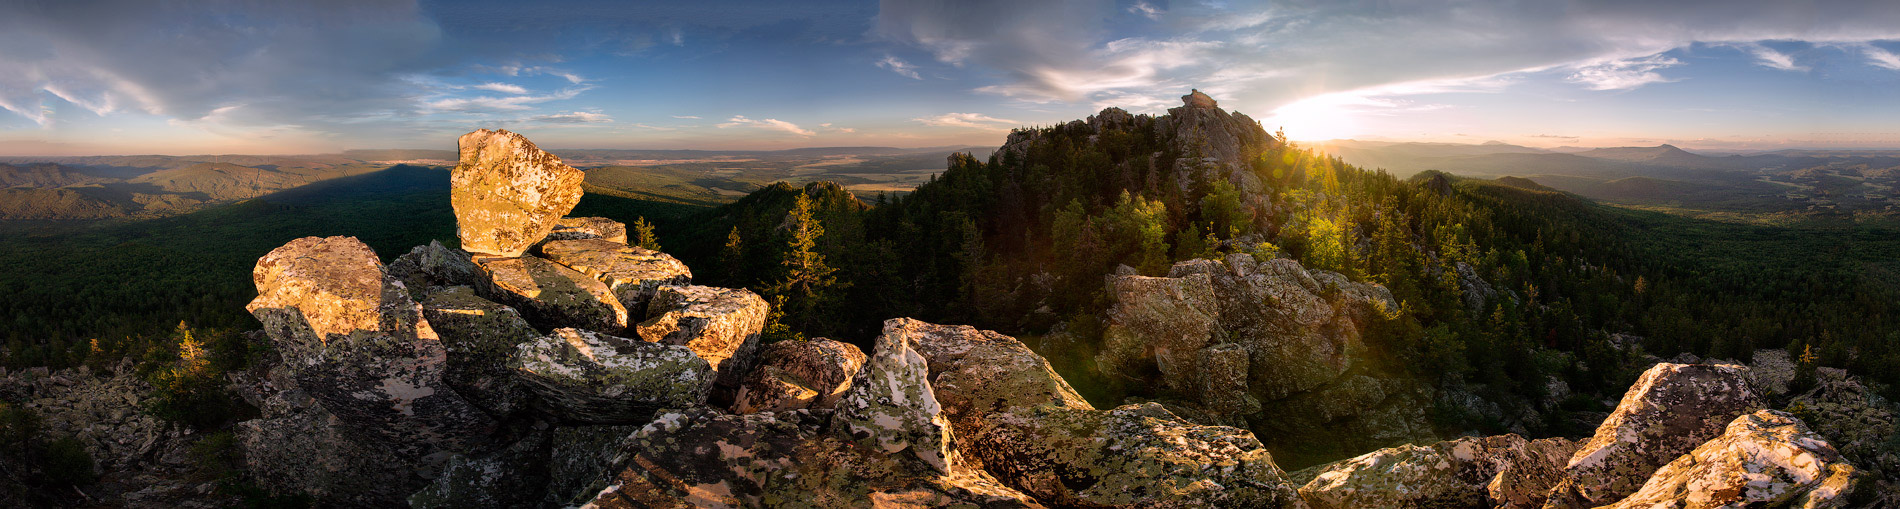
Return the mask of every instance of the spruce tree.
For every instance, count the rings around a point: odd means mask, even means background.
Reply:
[[[637,217],[634,223],[634,244],[640,247],[656,251],[661,251],[662,249],[654,232],[652,224],[645,220],[643,216]]]
[[[789,321],[807,329],[815,320],[821,302],[828,296],[824,292],[836,284],[835,269],[826,264],[824,255],[816,251],[817,239],[825,234],[823,226],[814,215],[812,201],[801,192],[795,198],[793,209],[788,212],[785,228],[788,234],[787,249],[782,260],[785,271],[784,279],[765,290],[784,304]]]

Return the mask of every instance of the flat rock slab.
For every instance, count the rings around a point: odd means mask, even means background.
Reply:
[[[628,323],[627,311],[605,283],[560,264],[541,258],[526,256],[509,258],[495,257],[476,257],[476,263],[487,277],[487,283],[480,288],[484,297],[515,307],[532,323],[543,328],[571,327],[613,333],[625,329]]]
[[[769,308],[763,299],[748,290],[698,286],[666,286],[659,288],[648,307],[649,319],[639,324],[636,329],[640,338],[647,341],[688,347],[720,371],[719,385],[737,388],[742,374],[749,370],[756,354],[760,334],[764,327]]]
[[[628,242],[625,224],[607,218],[599,217],[564,217],[559,219],[555,227],[545,238],[544,242],[560,240],[593,239],[599,239],[624,244]]]
[[[651,343],[564,327],[549,335],[521,345],[509,365],[551,415],[570,422],[597,424],[622,424],[646,422],[660,409],[694,407],[705,403],[714,373],[709,365],[685,347]]]
[[[480,297],[468,286],[452,286],[429,293],[422,303],[425,316],[439,335],[447,351],[448,368],[444,378],[454,389],[478,406],[496,416],[507,416],[525,407],[526,394],[506,365],[520,344],[538,339],[541,335],[521,317],[515,309]]]
[[[555,240],[542,245],[541,250],[545,257],[604,283],[608,287],[631,316],[642,318],[647,316],[649,302],[654,298],[660,287],[690,284],[692,277],[690,269],[683,263],[667,254],[606,239],[588,238],[587,239]]]
[[[463,135],[459,140],[460,163],[451,173],[451,201],[456,215],[461,248],[474,253],[518,257],[535,243],[547,237],[559,220],[578,203],[582,195],[583,172],[567,165],[559,158],[541,150],[523,136],[504,130],[482,129]]]

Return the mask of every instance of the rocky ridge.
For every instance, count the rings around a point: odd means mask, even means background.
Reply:
[[[571,231],[550,239],[559,223],[612,232],[603,219],[561,220],[573,203],[551,199],[504,221],[485,203],[456,207],[464,236],[487,229],[538,232],[535,238],[509,240],[520,253],[468,253],[432,243],[384,267],[360,242],[344,237],[298,239],[259,261],[257,313],[281,358],[240,389],[265,415],[240,425],[252,472],[268,490],[311,494],[329,506],[516,507],[579,505],[587,507],[1460,507],[1464,506],[1559,507],[1610,504],[1635,495],[1646,505],[1698,506],[1702,490],[1792,458],[1813,458],[1817,467],[1786,468],[1770,499],[1839,508],[1853,495],[1857,470],[1790,414],[1765,413],[1744,367],[1660,364],[1649,370],[1589,441],[1478,436],[1383,450],[1288,475],[1254,432],[1289,417],[1302,426],[1402,430],[1381,440],[1430,442],[1429,432],[1407,427],[1423,397],[1358,369],[1356,332],[1392,298],[1381,288],[1289,262],[1241,257],[1178,263],[1166,277],[1109,276],[1119,300],[1109,317],[1111,344],[1098,359],[1110,375],[1137,377],[1153,371],[1176,400],[1097,409],[1022,341],[994,332],[901,318],[888,321],[870,352],[827,340],[759,345],[767,307],[748,291],[690,285],[689,274],[667,275],[655,284],[607,281],[648,268],[665,275],[678,262],[661,253],[631,251],[609,233],[576,245]],[[494,260],[532,260],[518,263],[555,267],[567,284],[603,292],[498,292]],[[460,171],[559,174],[559,161],[537,151],[515,150]],[[646,312],[600,321],[597,303]],[[1188,97],[1190,114],[1213,115],[1215,103]],[[644,267],[574,268],[603,258]],[[1340,400],[1363,409],[1337,414]],[[571,307],[548,299],[588,301]]]

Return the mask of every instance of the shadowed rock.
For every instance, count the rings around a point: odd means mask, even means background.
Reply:
[[[691,282],[692,274],[685,264],[666,254],[605,239],[551,240],[540,248],[545,257],[604,283],[636,322],[648,317],[648,304],[662,286],[685,285]]]
[[[628,323],[627,311],[604,283],[558,263],[535,257],[526,256],[512,258],[480,257],[475,260],[486,276],[487,283],[477,288],[482,296],[515,307],[532,323],[541,328],[570,327],[612,333],[624,330]]]
[[[1856,470],[1827,441],[1809,430],[1800,420],[1780,411],[1764,410],[1738,417],[1725,428],[1723,434],[1662,466],[1632,495],[1606,508],[1775,507],[1847,507]]]
[[[451,173],[451,201],[457,218],[458,232],[462,248],[473,253],[506,256],[519,256],[535,243],[547,237],[559,220],[578,203],[582,195],[583,173],[563,163],[560,158],[541,150],[523,136],[504,130],[482,129],[463,135],[459,140],[460,163]]]
[[[1744,367],[1732,365],[1694,365],[1659,363],[1647,370],[1626,393],[1618,406],[1568,462],[1565,481],[1550,496],[1549,506],[1566,507],[1582,504],[1599,505],[1614,502],[1635,491],[1660,467],[1724,432],[1724,427],[1735,418],[1763,405],[1760,396],[1747,380]]]
[[[470,254],[458,249],[447,248],[436,240],[429,244],[416,247],[392,261],[387,268],[388,273],[403,282],[414,298],[423,299],[432,288],[463,285],[472,286],[481,284],[487,278],[474,263]]]
[[[660,409],[693,407],[705,403],[713,373],[709,365],[684,347],[650,343],[564,327],[551,334],[521,345],[509,365],[549,413],[564,420],[582,423],[605,424],[637,423],[650,419]]]
[[[473,403],[498,417],[510,415],[524,408],[527,395],[507,366],[520,344],[538,339],[541,335],[521,318],[515,309],[479,297],[467,286],[453,286],[431,292],[422,303],[425,316],[441,338],[446,348],[448,364],[445,379],[455,390]]]
[[[822,338],[807,340],[782,341],[762,347],[758,365],[741,382],[733,408],[735,413],[751,413],[765,411],[786,411],[806,408],[823,409],[832,408],[866,361],[866,356],[854,345]]]

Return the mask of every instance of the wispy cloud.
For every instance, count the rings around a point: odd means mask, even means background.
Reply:
[[[893,56],[887,55],[884,59],[878,62],[876,66],[890,70],[895,73],[913,79],[918,80],[922,79],[915,66]]]
[[[592,88],[592,86],[581,86],[565,89],[551,94],[539,95],[520,95],[500,97],[492,97],[488,96],[447,98],[425,102],[428,109],[436,111],[469,112],[500,111],[519,111],[531,109],[531,105],[560,100],[571,99]]]
[[[1159,20],[1164,11],[1145,1],[1138,1],[1128,8],[1127,12],[1138,15],[1153,20]]]
[[[578,111],[573,112],[550,114],[530,117],[525,120],[531,122],[557,124],[583,124],[610,123],[614,120],[609,116],[600,112]]]
[[[699,119],[702,117],[691,115],[675,115],[671,118],[680,119]]]
[[[1757,42],[1734,44],[1734,46],[1748,53],[1755,58],[1758,65],[1778,70],[1802,72],[1808,71],[1809,68],[1796,63],[1793,55],[1780,51]]]
[[[1659,54],[1644,57],[1588,63],[1577,67],[1574,73],[1566,78],[1570,81],[1581,84],[1591,89],[1602,91],[1635,89],[1649,84],[1676,81],[1663,76],[1655,71],[1682,64],[1679,60]]]
[[[1900,70],[1900,56],[1895,53],[1870,44],[1863,43],[1858,45],[1859,48],[1868,59],[1870,64],[1882,68],[1894,70]]]
[[[781,131],[801,136],[814,136],[816,132],[802,128],[793,123],[774,119],[751,119],[741,115],[736,115],[725,122],[716,125],[720,128],[749,127]]]
[[[1002,129],[1014,125],[1020,125],[1018,121],[998,118],[976,113],[947,113],[933,117],[917,118],[912,120],[929,126],[992,129]]]
[[[528,90],[518,85],[495,82],[489,82],[473,86],[472,88],[512,94],[527,94]]]

